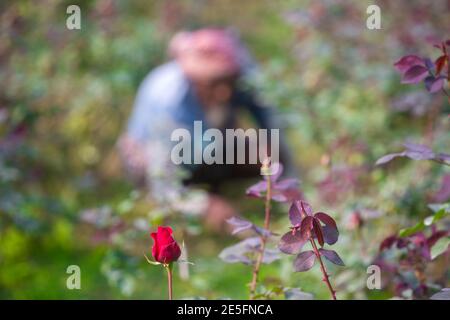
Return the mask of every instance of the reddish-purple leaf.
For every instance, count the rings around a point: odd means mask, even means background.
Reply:
[[[290,254],[297,254],[300,252],[307,240],[308,239],[303,239],[300,232],[295,232],[294,234],[291,232],[287,232],[289,233],[284,234],[281,239],[279,245],[278,243],[278,247],[283,253]]]
[[[278,180],[283,173],[283,166],[281,163],[277,162],[278,163],[271,163],[270,166],[270,171],[263,175],[264,180],[267,181],[270,177],[270,181],[275,182]]]
[[[327,244],[331,245],[337,242],[339,234],[335,220],[330,216],[328,214],[321,212],[315,213],[315,217],[325,224],[325,226],[321,228],[324,240]]]
[[[236,217],[232,217],[228,219],[227,218],[227,223],[228,223],[234,227],[233,231],[232,232],[233,235],[241,232],[247,230],[251,230],[255,232],[260,235],[267,237],[271,236],[272,234],[270,231],[263,228],[257,226],[252,223],[251,222],[241,218]]]
[[[272,193],[272,200],[278,202],[290,202],[294,200],[297,200],[302,198],[302,193],[296,188],[292,188],[294,189],[280,190],[273,190]]]
[[[388,154],[377,160],[376,165],[383,164],[390,161],[396,157],[407,157],[414,160],[431,160],[435,159],[438,160],[439,156],[434,153],[430,148],[424,145],[411,143],[405,143],[406,150],[402,152],[398,153]]]
[[[234,227],[234,228],[232,232],[233,235],[246,230],[254,228],[253,227],[253,223],[252,223],[249,221],[236,217],[232,217],[228,219],[227,218],[227,223],[228,223]]]
[[[301,209],[302,209],[302,213],[305,215],[310,215],[310,217],[313,213],[312,207],[306,202],[302,200],[299,201],[300,205]]]
[[[324,238],[322,230],[322,228],[319,221],[317,219],[313,218],[313,224],[314,232],[321,247],[323,247],[324,243]]]
[[[320,247],[319,251],[321,254],[323,256],[328,260],[333,263],[337,265],[343,266],[345,265],[344,263],[338,254],[333,250],[328,250],[321,248]]]
[[[408,240],[410,239],[401,238],[397,238],[396,242],[396,246],[398,249],[402,249],[407,247],[410,241]]]
[[[435,62],[436,70],[436,74],[439,75],[443,69],[447,61],[447,56],[445,55],[441,55],[443,56],[438,57]]]
[[[300,228],[300,232],[303,239],[307,239],[310,237],[311,233],[311,229],[313,228],[313,224],[314,218],[311,216],[307,216],[302,220]]]
[[[289,217],[290,221],[293,226],[299,226],[301,223],[302,219],[301,208],[299,204],[301,202],[297,201],[294,201],[291,206],[289,210]]]
[[[299,181],[296,179],[290,178],[288,179],[284,179],[278,182],[275,182],[273,187],[272,198],[274,201],[283,202],[291,201],[301,199],[302,195],[299,189]]]
[[[264,176],[264,179],[268,179],[269,176],[272,182],[276,182],[282,174],[284,169],[282,164],[280,163],[276,164],[278,165],[273,165],[273,169],[275,170],[276,168],[276,172],[273,172],[273,174],[268,176],[268,175]]]
[[[289,213],[289,218],[291,222],[291,224],[295,226],[299,226],[301,222],[302,219],[306,216],[311,216],[312,214],[312,209],[310,205],[306,202],[302,200],[294,200],[290,208]]]
[[[435,93],[439,91],[443,88],[445,82],[445,78],[443,77],[438,77],[436,78],[432,76],[428,76],[425,80],[425,85],[429,93]]]
[[[442,153],[440,153],[436,155],[435,159],[442,162],[446,163],[450,165],[450,154]]]
[[[228,263],[238,263],[238,262],[242,263],[246,265],[250,265],[252,264],[252,260],[248,257],[244,255],[240,254],[236,254],[230,253],[231,254],[225,253],[218,256],[225,262]]]
[[[408,142],[406,142],[403,144],[408,151],[414,151],[420,153],[427,153],[431,152],[431,150],[428,146],[420,144]]]
[[[274,190],[273,192],[272,190],[272,195],[271,199],[274,201],[279,202],[287,202],[288,200],[286,196],[279,192]]]
[[[286,190],[294,188],[298,188],[299,184],[299,183],[298,179],[292,178],[288,178],[280,181],[275,184],[275,188],[279,190]]]
[[[425,65],[423,59],[415,55],[408,55],[403,57],[398,61],[394,64],[395,67],[399,72],[404,73],[409,69],[414,66],[419,65],[423,66]]]
[[[283,171],[283,167],[280,162],[277,167],[278,168],[277,172],[270,176],[267,176],[264,176],[264,180],[257,183],[248,188],[246,191],[247,196],[259,198],[265,197],[265,193],[268,185],[267,182],[270,177],[271,184],[272,195],[271,199],[278,202],[285,202],[290,201],[301,198],[301,193],[299,190],[299,181],[296,179],[285,179],[278,182],[278,180]]]
[[[312,268],[314,264],[316,256],[312,250],[308,250],[310,251],[305,251],[299,254],[296,258],[294,262],[294,270],[297,272],[303,272],[308,270]]]
[[[432,159],[436,156],[435,155],[432,150],[428,147],[424,145],[412,143],[403,143],[406,148],[406,149],[403,153],[403,154],[411,159],[416,160],[428,160]]]
[[[433,73],[433,72],[435,66],[432,60],[428,58],[426,58],[424,59],[425,67],[430,71],[428,72]]]
[[[394,235],[386,238],[381,242],[379,250],[380,252],[386,249],[389,249],[396,241],[397,243],[398,237]]]
[[[338,240],[339,234],[338,229],[332,226],[326,225],[322,227],[322,231],[324,239],[324,240],[327,244],[331,245],[335,244]]]
[[[250,187],[246,190],[246,194],[247,196],[261,198],[262,196],[262,192],[265,192],[267,189],[267,182],[265,181],[261,181]]]
[[[388,154],[380,158],[376,161],[375,165],[381,165],[391,161],[392,160],[397,157],[403,156],[403,153],[391,153],[393,154]]]
[[[420,82],[425,79],[428,75],[429,73],[428,69],[424,66],[420,65],[415,65],[408,69],[404,74],[402,78],[402,83],[407,84],[416,84]]]
[[[317,212],[314,216],[326,225],[332,226],[336,228],[337,228],[336,222],[335,221],[332,217],[327,214],[323,212]]]
[[[249,265],[253,263],[253,262],[247,255],[255,252],[260,249],[261,243],[261,239],[258,237],[254,237],[252,238],[248,238],[236,244],[226,248],[222,250],[219,256],[224,262],[231,263],[236,263],[238,262]]]
[[[280,253],[278,250],[274,249],[267,249],[267,247],[264,251],[263,257],[262,259],[262,263],[267,264],[269,264],[279,259],[280,259]]]

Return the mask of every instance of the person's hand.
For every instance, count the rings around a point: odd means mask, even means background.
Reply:
[[[215,195],[210,195],[208,201],[208,206],[206,211],[205,220],[206,226],[216,231],[223,231],[227,228],[228,224],[226,222],[227,219],[233,216],[237,215],[236,210],[232,207],[230,203],[223,198],[219,196]]]

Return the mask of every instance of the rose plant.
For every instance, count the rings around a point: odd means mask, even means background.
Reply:
[[[158,226],[157,232],[152,232],[151,236],[154,242],[152,249],[152,255],[155,261],[151,261],[148,257],[144,255],[147,260],[150,264],[157,265],[161,265],[165,268],[167,272],[168,282],[168,287],[169,299],[172,300],[173,296],[172,274],[173,268],[173,263],[177,261],[181,254],[181,249],[178,244],[173,237],[173,232],[171,227]]]
[[[302,200],[295,200],[292,204],[289,211],[289,218],[292,225],[291,230],[283,235],[278,246],[281,251],[287,254],[297,254],[294,264],[294,271],[301,272],[307,271],[313,267],[317,258],[323,275],[323,280],[327,285],[333,299],[336,300],[336,293],[331,284],[327,270],[322,260],[322,257],[337,265],[344,266],[344,263],[340,257],[334,250],[324,249],[324,244],[332,245],[337,242],[339,234],[335,220],[330,216],[323,212],[317,212],[313,214],[311,206],[306,202]],[[301,251],[306,243],[310,243],[312,250]],[[320,246],[318,249],[316,240]]]

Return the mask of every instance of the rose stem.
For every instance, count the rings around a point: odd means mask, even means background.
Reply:
[[[172,300],[173,296],[172,285],[172,266],[170,265],[169,264],[166,268],[167,272],[168,282],[168,290],[169,300]]]
[[[250,300],[254,299],[256,288],[260,267],[263,259],[266,244],[267,236],[261,236],[261,249],[258,254],[256,262],[254,267],[253,272],[252,280],[250,288]],[[270,176],[267,180],[267,188],[265,204],[265,214],[264,229],[268,231],[270,223],[270,218],[271,196],[272,198],[271,191],[271,181]]]
[[[333,300],[337,300],[335,293],[336,293],[334,289],[333,289],[329,279],[329,276],[321,258],[320,252],[318,251],[317,247],[313,238],[310,238],[310,241],[313,248],[314,252],[320,263],[321,270],[324,276],[323,280],[327,285],[330,292],[332,296]]]

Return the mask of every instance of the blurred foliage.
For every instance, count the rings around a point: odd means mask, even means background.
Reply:
[[[152,68],[165,61],[167,41],[178,29],[212,25],[235,27],[260,64],[261,72],[253,81],[262,98],[277,106],[283,118],[306,196],[313,206],[331,213],[338,219],[342,236],[337,248],[346,263],[346,268],[330,268],[338,288],[338,298],[388,298],[394,296],[390,289],[370,291],[366,289],[366,269],[376,254],[381,239],[403,228],[411,227],[431,214],[429,207],[448,168],[434,163],[398,159],[384,167],[374,167],[375,161],[384,154],[398,151],[405,140],[426,144],[441,152],[450,150],[449,102],[440,94],[430,95],[419,86],[403,86],[391,64],[406,53],[427,54],[433,49],[428,40],[449,38],[448,1],[375,1],[382,9],[382,30],[369,30],[365,27],[366,7],[374,1],[193,1],[127,1],[109,0],[87,1],[20,1],[2,1],[0,8],[0,298],[139,298],[150,299],[166,297],[165,279],[161,269],[147,265],[142,253],[150,251],[150,229],[163,222],[173,224],[177,239],[184,239],[193,266],[189,266],[189,277],[175,282],[175,297],[247,298],[250,273],[246,266],[224,264],[217,256],[221,249],[234,241],[233,237],[204,230],[200,220],[162,211],[149,201],[143,190],[136,190],[122,173],[115,147],[116,140],[123,130],[139,83]],[[307,274],[292,274],[292,259],[286,258],[262,269],[262,278],[267,289],[282,285],[313,293],[316,298],[329,298],[326,288],[320,284],[319,269]],[[250,183],[223,189],[245,216],[256,222],[263,220],[262,203],[242,196]],[[82,30],[66,30],[67,5],[80,4],[82,15]],[[82,290],[66,289],[66,268],[72,264],[81,266]],[[448,254],[440,257],[433,272],[443,286],[448,285]],[[273,231],[287,229],[287,207],[277,204]],[[361,212],[365,224],[354,228],[348,223],[354,212]]]

